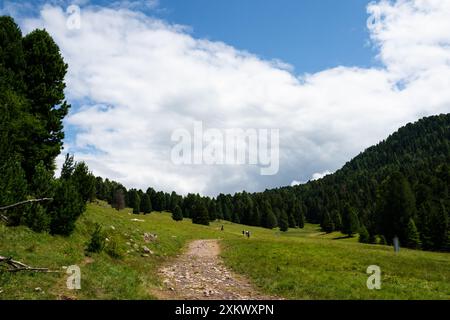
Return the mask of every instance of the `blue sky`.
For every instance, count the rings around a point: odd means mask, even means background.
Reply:
[[[369,35],[366,25],[367,18],[366,7],[370,1],[364,0],[348,0],[344,1],[328,0],[228,0],[224,1],[198,0],[181,1],[177,0],[160,0],[160,10],[155,11],[158,16],[170,22],[191,26],[196,37],[205,38],[217,41],[223,41],[239,49],[247,50],[257,54],[266,59],[280,59],[294,66],[296,73],[310,73],[341,65],[348,66],[369,66],[375,64],[374,51],[369,43]]]
[[[147,188],[183,193],[194,192],[211,195],[247,190],[251,192],[308,181],[335,171],[366,148],[377,143],[402,126],[425,116],[450,111],[450,1],[392,0],[344,0],[130,0],[126,1],[86,0],[37,0],[33,1],[4,1],[4,12],[12,14],[25,34],[36,28],[46,28],[55,40],[68,64],[66,97],[73,106],[65,122],[66,133],[65,152],[75,153],[75,159],[85,161],[94,174],[119,181],[128,187]],[[178,165],[171,158],[173,132],[181,128],[191,132],[194,124],[199,121],[207,128],[232,128],[279,129],[279,171],[273,176],[262,176],[257,165]],[[74,30],[68,28],[67,6],[75,2],[81,6],[81,28]]]
[[[191,27],[193,36],[214,41],[222,41],[241,50],[245,50],[258,55],[265,59],[279,59],[292,65],[297,73],[311,73],[340,65],[368,67],[378,63],[375,57],[376,52],[369,41],[369,35],[366,25],[367,18],[366,7],[370,0],[349,0],[343,1],[327,0],[201,0],[158,0],[155,6],[134,5],[133,8],[140,10],[151,16],[159,18],[171,23]],[[0,0],[0,4],[5,3],[26,3],[38,13],[36,9],[44,3],[68,5],[79,2],[81,7],[89,5],[110,6],[113,1],[101,0],[92,1],[42,0],[34,1]],[[118,3],[127,4],[126,0]],[[146,1],[133,1],[137,3]]]

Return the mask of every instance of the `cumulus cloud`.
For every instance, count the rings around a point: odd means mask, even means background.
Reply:
[[[181,193],[193,192],[214,195],[220,192],[253,191],[288,184],[295,178],[303,181],[337,169],[365,148],[376,143],[401,126],[420,117],[450,111],[450,3],[445,0],[401,0],[376,2],[368,5],[369,23],[372,42],[378,49],[378,58],[384,67],[378,68],[338,67],[313,74],[296,75],[286,62],[264,60],[251,53],[240,51],[224,43],[194,38],[184,26],[172,25],[134,10],[133,6],[106,8],[82,7],[82,29],[67,30],[65,10],[58,6],[44,6],[38,18],[23,18],[19,20],[26,33],[37,27],[45,27],[58,43],[69,66],[67,96],[70,102],[78,107],[73,109],[65,125],[77,134],[66,145],[66,151],[75,152],[77,159],[86,161],[94,173],[120,181],[130,187],[145,188],[149,186],[167,191],[174,190]],[[175,165],[170,161],[171,131],[181,128],[192,130],[194,121],[202,121],[205,128],[280,128],[280,172],[273,176],[261,176],[258,166]]]

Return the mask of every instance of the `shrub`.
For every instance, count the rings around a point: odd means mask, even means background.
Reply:
[[[117,237],[112,235],[108,236],[108,240],[110,240],[105,243],[105,251],[109,256],[113,258],[118,259],[122,258],[123,254],[123,251],[120,245],[120,243]]]
[[[96,223],[94,231],[91,236],[91,238],[87,246],[86,251],[88,253],[100,253],[105,247],[105,236],[100,225]]]

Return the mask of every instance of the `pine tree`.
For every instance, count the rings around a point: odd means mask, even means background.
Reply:
[[[192,222],[196,224],[209,225],[210,220],[207,209],[205,205],[201,199],[197,199],[192,209]]]
[[[145,213],[143,214],[148,214],[152,212],[152,207],[150,198],[148,194],[146,193],[145,192],[142,196],[140,206],[141,211]]]
[[[359,242],[362,243],[369,243],[370,241],[370,236],[368,232],[366,227],[363,225],[362,225],[359,231]]]
[[[139,195],[136,195],[136,200],[134,202],[133,209],[133,213],[135,214],[139,214],[141,212],[140,207],[140,202]]]
[[[441,250],[445,248],[447,240],[449,229],[449,219],[447,211],[443,201],[440,201],[440,203],[436,203],[436,209],[431,217],[432,224],[432,228],[433,232],[431,237],[432,239],[434,249]]]
[[[269,209],[266,213],[266,223],[264,227],[270,229],[272,229],[276,227],[278,223],[277,224],[277,219],[275,215],[271,209]]]
[[[25,200],[28,190],[27,182],[25,177],[25,173],[21,166],[19,161],[15,159],[7,159],[4,163],[0,164],[0,205],[10,205]],[[12,225],[16,225],[20,224],[23,216],[22,208],[17,207],[10,210],[6,213],[8,217],[8,223]]]
[[[406,232],[406,241],[405,243],[407,247],[415,249],[420,247],[420,237],[414,222],[411,218],[408,223],[407,229]]]
[[[50,232],[54,234],[68,235],[74,230],[76,221],[83,211],[84,209],[84,203],[76,188],[72,183],[71,180],[59,180],[56,186],[54,200],[49,204],[50,216],[52,217],[50,225]]]
[[[65,179],[66,180],[70,179],[72,175],[75,168],[74,156],[67,153],[61,170],[60,177],[61,179]]]
[[[128,194],[129,202],[129,206],[133,209],[133,213],[135,214],[139,214],[141,212],[140,207],[140,199],[137,190],[133,189],[131,190],[130,190]]]
[[[352,207],[347,204],[344,209],[342,217],[342,224],[343,226],[341,231],[350,237],[355,233],[357,232],[359,225],[358,218],[355,211]]]
[[[208,212],[210,219],[210,221],[215,221],[217,218],[217,211],[215,201],[211,201],[208,207]]]
[[[260,210],[258,206],[254,206],[252,214],[251,213],[250,225],[255,226],[260,226],[261,224],[261,215]]]
[[[328,211],[326,210],[325,209],[323,220],[321,226],[322,230],[326,232],[326,233],[330,233],[334,231],[335,227],[333,222]]]
[[[289,228],[295,228],[296,226],[296,222],[294,217],[292,213],[290,213],[288,217],[289,221]]]
[[[113,199],[112,201],[112,205],[117,211],[121,210],[125,208],[125,198],[124,193],[122,189],[117,189],[114,193]]]
[[[337,230],[341,230],[342,228],[342,222],[341,215],[340,215],[338,210],[334,209],[331,212],[330,216],[334,224],[334,229]]]
[[[278,223],[280,230],[280,231],[284,232],[288,231],[289,225],[288,217],[286,212],[283,210],[280,215],[279,223]]]
[[[27,34],[22,41],[25,62],[25,69],[23,78],[27,88],[25,92],[27,98],[31,103],[30,113],[34,115],[39,121],[36,123],[36,127],[30,129],[28,133],[33,143],[28,143],[21,146],[28,156],[23,159],[23,167],[26,173],[27,178],[30,179],[34,173],[34,169],[37,163],[42,160],[48,170],[55,170],[55,158],[60,152],[62,148],[64,136],[63,127],[63,119],[67,114],[70,107],[65,100],[64,90],[66,86],[64,80],[68,67],[63,58],[57,45],[47,31],[38,29]]]
[[[416,213],[415,198],[408,181],[401,172],[394,172],[383,184],[381,190],[381,196],[378,207],[381,213],[381,233],[388,239],[389,243],[395,236],[399,237],[401,243],[406,243],[406,232],[410,218],[415,216]]]
[[[303,227],[304,229],[305,218],[303,210],[302,210],[298,212],[298,227],[302,229]]]
[[[95,177],[90,173],[87,165],[83,162],[76,163],[76,164],[72,174],[71,178],[75,187],[77,188],[78,192],[85,203],[94,199],[95,193]]]
[[[172,219],[176,221],[180,221],[183,220],[183,216],[181,208],[177,205],[176,205],[172,214]]]

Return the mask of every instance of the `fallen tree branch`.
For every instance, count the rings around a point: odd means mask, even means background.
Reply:
[[[0,215],[0,219],[2,219],[6,222],[8,222],[8,219],[5,215],[1,214]]]
[[[12,272],[27,271],[36,272],[55,273],[59,273],[60,271],[49,270],[48,268],[38,268],[29,266],[19,261],[14,260],[10,257],[6,257],[0,256],[0,263],[6,263],[10,268],[6,271]]]
[[[23,201],[17,203],[2,207],[0,207],[0,211],[2,211],[18,206],[23,205],[29,203],[38,202],[47,201],[51,201],[54,199],[52,198],[43,198],[39,199],[31,199]],[[2,215],[2,218],[7,218]]]

